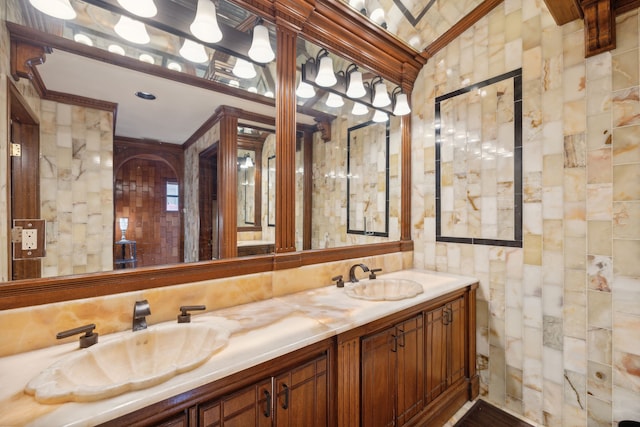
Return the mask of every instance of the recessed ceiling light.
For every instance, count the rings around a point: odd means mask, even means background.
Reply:
[[[147,92],[139,91],[134,94],[138,97],[145,100],[155,100],[156,98],[156,96],[151,93]]]
[[[89,46],[93,46],[93,43],[91,39],[86,35],[81,33],[78,33],[74,35],[74,41]]]
[[[117,54],[124,56],[125,54],[125,49],[120,46],[116,44],[112,44],[107,47],[109,52]]]
[[[150,64],[154,64],[155,62],[154,58],[150,55],[146,53],[142,53],[141,55],[140,53],[139,59],[140,61],[145,62]]]
[[[182,70],[182,66],[178,63],[172,61],[167,64],[167,68],[171,70],[181,72]]]

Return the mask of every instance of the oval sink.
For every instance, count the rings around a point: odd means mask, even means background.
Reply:
[[[372,280],[368,280],[345,286],[346,293],[349,297],[374,301],[393,300],[399,300],[408,298],[412,298],[424,292],[421,284],[412,280],[402,279],[376,279]]]
[[[125,333],[120,337],[84,349],[78,350],[48,367],[30,381],[25,388],[25,392],[34,396],[39,403],[85,402],[98,400],[118,395],[127,391],[143,389],[163,382],[178,374],[191,370],[206,362],[214,353],[224,347],[228,342],[229,332],[213,324],[201,323],[177,324],[178,323],[152,327],[138,332]]]

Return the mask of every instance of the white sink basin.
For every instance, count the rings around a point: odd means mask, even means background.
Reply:
[[[176,375],[193,369],[204,363],[217,351],[224,347],[228,342],[229,332],[213,323],[179,323],[154,326],[141,331],[126,333],[112,340],[99,343],[85,349],[79,349],[48,367],[30,381],[25,388],[25,392],[33,396],[39,403],[59,403],[71,401],[82,402],[93,401],[115,396],[128,391],[142,389],[162,383]]]
[[[374,301],[393,300],[399,300],[408,298],[412,298],[424,292],[421,284],[412,280],[402,279],[372,279],[358,282],[354,284],[346,284],[345,289],[346,293],[349,297]]]

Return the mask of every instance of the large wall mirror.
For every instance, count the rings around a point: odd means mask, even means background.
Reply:
[[[276,73],[276,60],[258,63],[247,55],[258,16],[226,0],[219,1],[218,14],[224,38],[220,43],[200,43],[206,58],[197,60],[186,52],[187,39],[194,39],[187,28],[167,26],[166,15],[142,20],[151,39],[147,46],[125,41],[113,29],[122,14],[127,14],[115,1],[71,0],[79,19],[60,21],[38,13],[26,0],[9,0],[13,9],[21,11],[7,24],[11,38],[20,46],[30,46],[43,60],[22,64],[17,74],[24,79],[35,76],[31,84],[23,80],[16,85],[15,103],[32,111],[39,128],[41,153],[40,174],[41,215],[47,222],[47,254],[38,277],[47,278],[111,271],[119,254],[131,254],[116,244],[122,241],[136,241],[136,262],[123,264],[140,269],[183,262],[189,263],[220,258],[214,250],[204,256],[198,251],[216,243],[216,225],[231,220],[220,213],[218,187],[209,189],[210,197],[203,201],[202,193],[214,175],[235,170],[233,232],[239,257],[257,253],[241,253],[240,245],[266,244],[265,253],[275,253],[281,219],[276,209],[280,199],[295,200],[295,250],[346,247],[400,241],[401,146],[409,140],[399,117],[389,116],[389,181],[388,236],[348,233],[348,129],[373,120],[373,109],[364,114],[353,111],[357,102],[344,96],[342,105],[334,104],[331,90],[317,89],[312,97],[281,98],[274,90],[282,80]],[[295,154],[290,160],[277,155],[276,100],[284,99],[286,110],[297,109],[294,116],[298,132]],[[301,80],[302,65],[322,51],[319,46],[298,36],[296,40],[296,53],[297,83]],[[166,254],[152,254],[146,236],[173,242]],[[220,108],[235,115],[238,129],[231,144],[229,126],[219,121]],[[247,144],[242,128],[260,129],[261,151]],[[353,65],[353,60],[330,53],[337,76]],[[285,195],[278,187],[282,172],[293,176],[295,194]],[[278,47],[275,25],[264,19],[272,49]],[[175,5],[181,12],[195,13],[195,1]],[[0,265],[0,280],[9,280],[10,260]],[[360,66],[364,81],[372,81],[378,73]],[[143,191],[148,199],[147,213],[137,206]],[[161,209],[165,217],[162,224],[147,214]],[[211,224],[211,232],[202,233],[203,217]],[[388,69],[384,72],[400,82],[400,75]],[[11,213],[2,211],[3,222],[10,223]],[[110,280],[108,275],[93,275],[94,280]],[[172,238],[168,238],[166,223],[172,225]],[[349,58],[360,58],[358,51],[351,51]],[[394,83],[387,81],[387,90],[391,94]],[[253,71],[240,70],[248,62]],[[201,262],[193,271],[204,268]],[[47,46],[38,53],[37,46]]]

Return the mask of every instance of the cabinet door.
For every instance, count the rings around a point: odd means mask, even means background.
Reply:
[[[424,341],[423,318],[421,314],[413,318],[401,323],[396,326],[397,354],[397,426],[403,425],[423,408],[424,398]]]
[[[396,386],[396,343],[394,335],[396,331],[394,327],[362,339],[361,344],[361,426],[373,427],[384,426],[393,426],[395,421],[395,404],[394,393]]]
[[[199,421],[198,425],[202,427],[245,427],[249,426],[266,427],[272,425],[272,383],[270,378],[251,386],[245,388],[237,392],[208,404],[199,405]]]
[[[296,427],[300,426],[311,427],[328,427],[328,403],[329,393],[328,388],[329,384],[327,368],[328,366],[327,355],[318,358],[280,375],[275,380],[275,396],[274,409],[275,425],[279,427]]]
[[[447,378],[447,386],[452,384],[465,376],[465,344],[466,322],[464,298],[461,297],[447,304],[446,308],[449,312],[449,323],[448,327],[449,331],[449,354]]]
[[[447,332],[448,314],[444,306],[425,313],[426,342],[425,343],[425,355],[426,359],[425,364],[426,369],[425,378],[425,384],[426,390],[425,403],[431,402],[446,389],[447,379]]]

